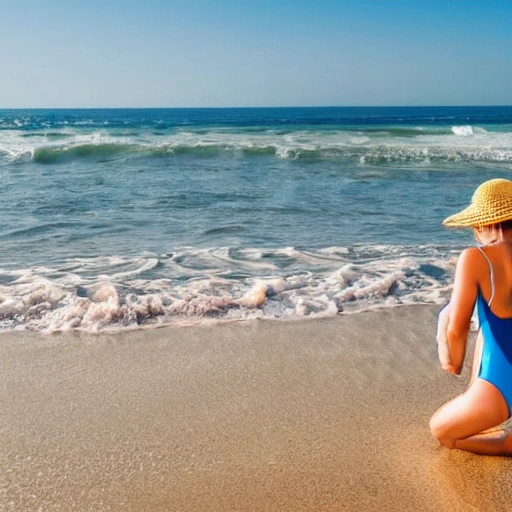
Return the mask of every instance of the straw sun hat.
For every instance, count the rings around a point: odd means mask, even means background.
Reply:
[[[458,213],[450,216],[443,221],[443,225],[450,227],[481,227],[503,222],[508,220],[512,220],[512,181],[504,179],[493,179],[483,183],[477,188],[472,197],[471,204],[466,208]]]

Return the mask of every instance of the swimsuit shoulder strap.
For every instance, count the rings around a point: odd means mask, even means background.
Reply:
[[[492,301],[494,297],[494,279],[493,268],[491,262],[489,258],[484,251],[481,246],[477,246],[477,247],[483,255],[487,261],[489,266],[490,272],[490,278],[491,294],[490,298],[488,302],[488,306],[491,306]]]

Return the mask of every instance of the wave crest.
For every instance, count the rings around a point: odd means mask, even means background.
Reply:
[[[67,146],[57,147],[46,147],[35,149],[33,156],[33,160],[38,163],[54,163],[63,162],[79,158],[82,159],[91,158],[104,159],[117,156],[123,154],[129,154],[137,149],[132,146],[124,144],[103,143],[97,144],[87,144]]]
[[[465,137],[473,135],[474,133],[472,126],[453,126],[452,129],[453,134],[457,135],[458,136],[465,136]]]
[[[228,130],[204,130],[196,132],[181,132],[165,135],[159,134],[135,133],[116,135],[107,131],[88,134],[65,132],[65,137],[55,138],[55,132],[29,137],[15,133],[0,132],[0,158],[12,160],[29,158],[40,164],[66,163],[78,159],[107,160],[133,158],[172,158],[184,155],[200,158],[231,157],[237,158],[241,156],[248,158],[272,157],[291,160],[326,161],[347,160],[363,164],[414,163],[445,162],[512,163],[512,134],[505,132],[487,132],[482,128],[466,125],[440,129],[409,129],[396,132],[394,128],[374,130],[346,131],[341,130],[327,131],[318,130],[290,132],[260,131],[232,132]]]

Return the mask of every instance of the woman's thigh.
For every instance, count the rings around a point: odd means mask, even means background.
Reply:
[[[432,434],[439,439],[448,439],[452,440],[463,439],[481,432],[489,428],[499,425],[508,419],[508,406],[500,391],[492,384],[478,377],[470,386],[466,392],[450,401],[439,409],[433,416],[430,422]]]

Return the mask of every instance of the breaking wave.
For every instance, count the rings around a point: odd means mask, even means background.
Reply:
[[[474,134],[473,128],[470,126],[454,126],[452,127],[452,131],[455,135],[462,136],[469,136]]]
[[[323,317],[410,304],[441,304],[450,293],[449,279],[453,271],[455,251],[437,247],[355,246],[351,247],[333,247],[311,251],[300,250],[292,247],[272,250],[223,248],[206,250],[187,249],[168,255],[148,255],[138,258],[109,257],[71,260],[59,268],[36,268],[20,270],[0,269],[0,330],[27,329],[48,333],[78,329],[89,332],[116,331],[141,327],[214,321],[256,319],[289,319],[305,317]]]
[[[104,161],[131,158],[174,158],[186,155],[200,158],[227,157],[273,157],[292,160],[350,160],[360,164],[441,163],[463,162],[486,163],[512,163],[512,132],[489,132],[481,128],[467,125],[448,128],[373,128],[362,130],[305,130],[293,132],[270,130],[243,130],[238,132],[226,129],[188,131],[180,131],[171,133],[121,132],[98,131],[90,133],[63,131],[59,137],[59,132],[40,132],[29,136],[15,132],[0,132],[0,157],[10,161],[30,159],[39,164],[56,164],[79,160]]]

